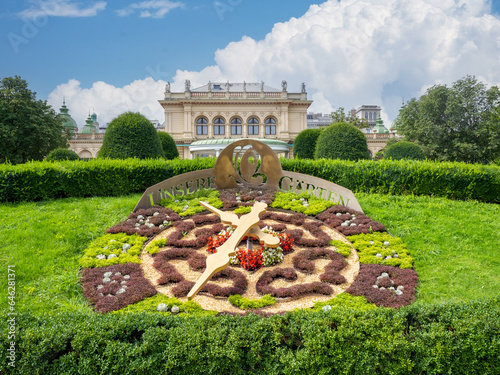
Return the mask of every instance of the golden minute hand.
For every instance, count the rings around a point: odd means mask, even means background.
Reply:
[[[214,274],[228,266],[230,261],[230,256],[235,255],[235,249],[244,237],[251,229],[259,223],[259,214],[266,210],[267,204],[263,202],[256,202],[252,208],[251,212],[239,218],[239,225],[224,244],[217,248],[217,252],[207,257],[206,266],[205,270],[188,294],[188,299],[192,299]]]
[[[201,205],[210,211],[216,214],[221,218],[221,222],[225,224],[230,224],[235,227],[237,227],[239,223],[239,219],[237,215],[232,212],[230,212],[222,211],[216,208],[205,202],[201,201],[200,200],[200,205]]]

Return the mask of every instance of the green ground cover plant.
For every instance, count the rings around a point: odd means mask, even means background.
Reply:
[[[276,303],[276,299],[271,296],[272,295],[267,294],[260,298],[252,300],[247,298],[245,298],[240,295],[233,295],[228,298],[229,302],[234,305],[242,309],[258,309],[267,306],[272,305]]]
[[[280,208],[302,213],[309,216],[313,216],[334,205],[334,202],[315,197],[315,196],[308,193],[303,193],[299,194],[290,192],[277,192],[271,207],[276,208]]]
[[[140,263],[139,255],[140,255],[143,245],[147,238],[135,235],[127,235],[123,233],[118,233],[116,234],[107,234],[98,238],[89,245],[89,247],[84,250],[84,254],[79,263],[83,268],[102,267],[120,263],[120,264],[129,263]]]
[[[170,209],[177,213],[182,217],[189,216],[205,211],[207,209],[200,205],[200,201],[204,201],[217,208],[222,208],[223,204],[219,197],[219,190],[201,189],[193,193],[180,196],[176,196],[172,198],[162,199],[158,204]]]

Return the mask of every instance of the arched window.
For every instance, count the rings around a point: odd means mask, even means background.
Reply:
[[[369,115],[369,120],[372,120],[372,112],[370,112]]]
[[[196,134],[199,135],[207,135],[208,133],[208,125],[208,121],[205,117],[201,117],[196,120],[197,127],[196,125]]]
[[[248,135],[258,135],[259,133],[259,122],[258,118],[254,117],[252,117],[248,119]]]
[[[368,114],[369,113],[365,112],[365,119],[368,120]]]
[[[241,135],[242,133],[242,121],[240,118],[234,117],[236,118],[231,119],[231,135]]]
[[[268,135],[276,135],[276,120],[273,118],[270,117],[265,120],[265,134]]]
[[[225,122],[224,118],[220,117],[218,117],[214,119],[214,135],[225,135]]]

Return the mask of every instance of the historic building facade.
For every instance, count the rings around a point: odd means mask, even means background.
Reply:
[[[293,152],[293,142],[296,136],[307,127],[307,110],[313,101],[307,100],[306,85],[302,84],[300,92],[287,92],[287,82],[283,81],[281,90],[270,87],[262,83],[227,83],[212,82],[200,87],[192,89],[189,81],[186,81],[184,92],[170,92],[170,84],[167,84],[163,100],[159,101],[165,111],[165,131],[171,135],[176,142],[181,158],[192,158],[198,156],[217,156],[221,149],[233,140],[244,138],[258,139],[267,143],[278,153],[291,158]]]

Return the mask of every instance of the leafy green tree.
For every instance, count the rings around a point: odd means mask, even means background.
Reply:
[[[316,147],[316,143],[322,129],[307,129],[300,132],[294,141],[294,157],[301,159],[314,159],[314,152]]]
[[[324,129],[319,136],[316,144],[315,157],[317,159],[322,158],[351,160],[370,159],[370,153],[368,149],[367,142],[365,135],[358,129],[354,125],[343,122],[335,123]]]
[[[62,121],[51,106],[47,105],[46,101],[36,100],[36,93],[29,90],[27,82],[18,76],[3,78],[0,82],[0,163],[9,162],[15,164],[24,163],[31,160],[42,160],[53,149],[66,146],[69,135],[64,132]]]
[[[368,122],[367,120],[356,116],[353,116],[350,112],[347,116],[344,111],[344,108],[340,107],[339,106],[338,110],[331,113],[332,120],[332,124],[337,123],[343,122],[348,123],[354,126],[359,129],[367,128],[369,127]]]
[[[139,158],[139,159],[164,157],[161,142],[157,131],[148,119],[139,113],[126,112],[113,119],[108,126],[103,140],[103,144],[99,152],[99,158],[125,159],[128,158]]]
[[[168,133],[164,132],[158,132],[158,135],[160,139],[162,146],[163,151],[166,159],[171,160],[176,158],[179,157],[179,153],[176,145],[175,142],[172,137]]]
[[[74,151],[64,148],[58,148],[56,149],[51,151],[46,158],[47,161],[54,161],[73,160],[79,160],[79,156]]]
[[[487,89],[485,85],[472,76],[468,76],[456,82],[450,87],[443,85],[436,85],[428,89],[426,93],[418,99],[412,99],[403,106],[394,124],[399,134],[404,135],[406,140],[418,143],[423,146],[425,154],[429,159],[471,162],[476,163],[487,163],[492,161],[500,155],[500,90],[495,86]]]
[[[425,156],[424,152],[420,146],[414,143],[402,140],[392,144],[388,147],[384,154],[384,159],[390,159],[399,160],[403,159],[418,160],[424,160]]]

